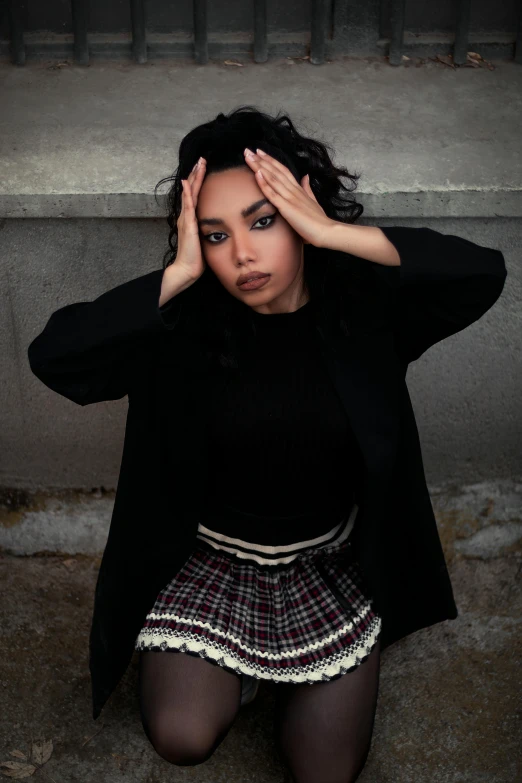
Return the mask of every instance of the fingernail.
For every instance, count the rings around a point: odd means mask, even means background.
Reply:
[[[256,147],[256,151],[259,155],[264,156],[267,154],[262,150],[257,148]]]

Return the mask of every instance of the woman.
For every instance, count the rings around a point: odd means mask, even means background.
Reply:
[[[265,680],[276,685],[276,743],[296,782],[357,779],[368,757],[378,694],[380,654],[387,645],[421,628],[458,615],[425,480],[417,430],[405,382],[406,367],[433,344],[473,323],[496,302],[507,274],[502,252],[428,229],[355,226],[363,208],[351,196],[357,176],[333,165],[327,146],[300,134],[287,116],[272,117],[252,107],[243,107],[192,130],[183,140],[168,200],[170,233],[164,268],[122,284],[94,300],[61,307],[29,347],[31,369],[47,386],[81,405],[129,396],[129,409],[121,469],[111,527],[97,582],[90,645],[95,720],[126,669],[134,648],[140,652],[140,708],[145,732],[159,754],[176,765],[192,765],[207,760],[229,731],[249,684]]]

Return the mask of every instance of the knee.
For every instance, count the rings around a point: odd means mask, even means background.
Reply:
[[[146,733],[157,754],[170,763],[179,766],[193,766],[204,763],[210,758],[222,738],[211,733],[209,729],[181,722],[174,721],[170,724],[157,726],[149,726]]]

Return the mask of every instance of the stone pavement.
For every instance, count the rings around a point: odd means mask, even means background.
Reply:
[[[430,490],[460,614],[458,618],[422,630],[389,647],[382,655],[380,689],[371,751],[360,783],[515,783],[522,780],[521,673],[522,484],[506,481],[462,487],[448,485]],[[275,751],[272,732],[273,686],[262,682],[256,700],[242,709],[228,734],[207,763],[193,767],[174,767],[157,755],[142,730],[137,701],[137,652],[120,684],[96,722],[92,721],[88,664],[88,640],[94,589],[100,554],[78,552],[80,538],[54,541],[48,526],[46,548],[42,542],[28,554],[10,547],[5,535],[0,559],[1,627],[0,645],[2,702],[0,714],[0,761],[15,760],[11,750],[29,751],[31,741],[53,740],[53,752],[39,774],[56,783],[114,783],[121,780],[160,783],[184,780],[222,782],[291,783]],[[1,531],[18,530],[23,541],[25,524],[35,528],[35,518],[4,500]],[[73,507],[64,505],[63,514],[73,516]]]

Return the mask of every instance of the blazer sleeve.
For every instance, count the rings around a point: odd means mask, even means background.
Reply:
[[[91,301],[78,302],[64,306],[53,313],[41,333],[34,338],[27,350],[31,370],[46,386],[61,395],[82,406],[96,402],[119,399],[127,394],[132,373],[146,352],[152,337],[175,328],[180,317],[185,289],[159,308],[159,301],[164,269],[159,269],[119,285]]]
[[[456,235],[445,234],[426,227],[380,227],[399,254],[401,265],[393,266],[371,263],[373,273],[392,293],[393,325],[397,351],[401,359],[408,363],[417,360],[429,347],[475,322],[493,306],[502,292],[507,273],[504,257],[500,250],[482,246]]]

